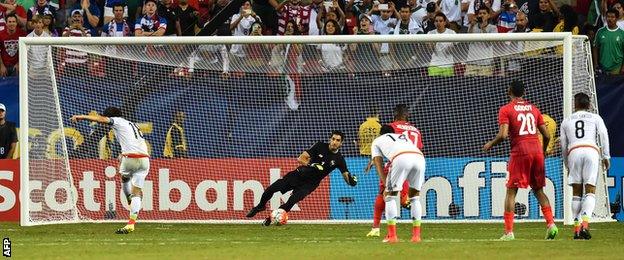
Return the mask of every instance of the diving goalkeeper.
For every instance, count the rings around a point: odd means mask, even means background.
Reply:
[[[348,171],[344,157],[339,151],[344,139],[344,134],[340,131],[332,131],[329,143],[323,142],[317,142],[307,150],[301,153],[297,160],[301,165],[270,185],[264,192],[258,205],[251,209],[245,217],[249,218],[253,217],[258,213],[266,209],[266,204],[272,197],[274,193],[278,192],[285,193],[292,190],[293,191],[288,201],[279,207],[288,213],[294,205],[310,194],[319,186],[321,181],[335,169],[338,168],[341,172],[345,181],[351,186],[357,185],[357,177],[353,175]],[[270,225],[270,218],[266,218],[264,222],[266,226]]]

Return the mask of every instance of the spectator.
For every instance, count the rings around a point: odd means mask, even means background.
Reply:
[[[325,44],[320,44],[318,48],[320,49],[322,57],[321,65],[326,72],[331,71],[342,70],[345,68],[343,62],[343,53],[346,49],[346,46],[341,44],[327,43],[323,43]],[[325,24],[324,30],[323,31],[324,35],[340,35],[339,25],[336,20],[328,20]]]
[[[173,5],[173,0],[160,0],[162,1],[157,8],[159,16],[165,18],[167,21],[168,26],[165,31],[165,36],[181,36],[181,28],[179,20],[178,14],[175,10],[176,6]]]
[[[230,4],[230,0],[215,0],[211,6],[211,9],[209,13],[210,19],[212,19],[216,18],[216,16]],[[222,36],[227,36],[231,35],[231,31],[229,28],[230,24],[230,20],[228,19],[224,19],[222,23],[217,27],[217,34],[221,35]],[[225,16],[229,17],[237,12],[233,10],[227,14]]]
[[[0,31],[0,53],[1,57],[0,68],[0,77],[13,76],[18,76],[19,66],[18,59],[19,55],[18,51],[19,49],[18,45],[19,37],[24,37],[27,35],[18,26],[17,18],[15,14],[11,14],[6,17],[6,28],[4,31]]]
[[[514,29],[517,17],[517,14],[519,10],[517,5],[516,5],[514,0],[506,0],[504,4],[503,3],[503,8],[501,12],[498,16],[497,27],[498,33],[505,33],[509,31]]]
[[[522,33],[529,32],[530,30],[530,28],[528,26],[528,16],[523,12],[518,12],[516,16],[516,19],[515,28],[509,32],[516,33]]]
[[[44,27],[43,26],[44,31],[50,35],[52,37],[59,37],[60,35],[58,30],[54,26],[53,19],[54,21],[53,14],[49,12],[46,12],[45,15],[42,16],[42,20]]]
[[[26,9],[25,11],[24,7],[16,3],[16,0],[7,0],[3,3],[0,3],[0,31],[3,31],[5,29],[6,21],[6,17],[11,14],[15,14],[18,20],[19,27],[26,28],[27,18]]]
[[[233,15],[230,20],[231,20],[230,26],[229,26],[233,36],[247,36],[251,33],[251,25],[257,22],[261,22],[260,17],[252,10],[252,6],[250,1],[245,1],[241,7],[239,13]],[[236,57],[241,58],[245,58],[246,55],[242,44],[233,44],[230,49],[230,53]]]
[[[397,18],[399,15],[394,5],[391,1],[389,4],[378,4],[374,5],[373,9],[369,13],[369,15],[376,11],[380,11],[380,15],[371,15],[373,22],[373,27],[376,34],[383,35],[387,35],[394,34],[394,29],[398,22]],[[379,59],[381,68],[384,72],[384,75],[389,76],[389,71],[395,67],[395,62],[392,58],[390,52],[390,47],[388,43],[382,43],[379,50]]]
[[[368,14],[371,12],[369,11],[373,9],[373,0],[358,0],[358,2],[354,4],[355,0],[349,0],[347,7],[351,7],[351,11],[352,11],[355,17],[361,17],[361,14]]]
[[[178,15],[179,20],[181,29],[181,36],[196,36],[196,30],[198,26],[199,18],[199,12],[192,6],[188,5],[188,0],[179,0],[178,8],[177,6],[176,11]]]
[[[320,30],[322,27],[317,24],[317,19],[323,8],[324,10],[323,0],[312,0],[310,6],[310,22],[309,26],[308,35],[319,35]],[[309,51],[306,51],[311,48],[307,47],[303,47],[307,49],[306,50],[304,53]]]
[[[553,32],[572,32],[573,35],[578,35],[579,33],[578,21],[578,17],[574,10],[570,5],[565,4],[560,7],[559,11],[560,15],[560,20],[558,24],[554,27]]]
[[[267,61],[265,53],[266,53],[265,48],[270,50],[269,45],[263,44],[249,44],[245,45],[244,44],[245,52],[247,54],[246,63],[247,67],[251,69],[260,70],[264,70],[266,67]],[[251,31],[250,36],[262,36],[263,30],[261,23],[257,22],[251,25]]]
[[[345,22],[345,14],[339,5],[337,0],[330,2],[323,2],[326,3],[331,3],[331,5],[324,5],[320,8],[320,12],[317,16],[317,21],[316,22],[319,29],[325,28],[324,24],[329,20],[333,20],[338,22],[340,32],[344,28]]]
[[[423,33],[426,34],[431,31],[436,30],[435,21],[435,14],[439,11],[435,2],[431,2],[427,4],[426,12],[427,10],[427,15],[423,20],[421,27],[423,29]]]
[[[145,14],[135,22],[135,36],[163,36],[165,32],[168,25],[166,20],[157,14],[157,4],[155,0],[145,0],[143,8]]]
[[[400,19],[399,21],[394,29],[394,34],[398,35],[399,34],[423,34],[422,28],[420,28],[421,24],[411,18],[410,6],[404,6],[400,9],[399,14]]]
[[[399,12],[400,19],[395,28],[394,29],[394,35],[405,34],[422,34],[423,32],[421,28],[419,23],[411,19],[410,7],[406,5],[401,8]],[[412,57],[417,51],[418,46],[413,43],[394,43],[391,47],[394,60],[403,67],[409,66]]]
[[[469,46],[465,76],[491,76],[493,73],[492,67],[493,49],[493,43],[489,42],[471,42]],[[477,12],[477,16],[474,21],[471,22],[467,33],[498,33],[497,27],[489,23],[490,17],[490,9],[486,6],[482,5]]]
[[[74,5],[74,11],[71,12],[72,18],[74,13],[76,9],[82,10],[83,18],[83,27],[89,30],[90,35],[97,35],[97,28],[99,24],[101,15],[100,10],[95,0],[80,0],[80,4]]]
[[[491,16],[494,17],[498,16],[498,12],[500,11],[501,5],[501,0],[471,0],[467,10],[468,21],[468,25],[476,19],[476,14],[478,14],[479,9],[483,6],[485,6],[489,8],[491,13]]]
[[[301,0],[290,0],[281,3],[275,10],[279,13],[278,26],[278,35],[285,35],[285,28],[288,21],[294,21],[297,27],[299,32],[304,35],[308,33],[310,20],[310,16],[311,6],[302,4]]]
[[[445,16],[447,25],[450,29],[456,32],[456,33],[460,31],[461,13],[461,6],[459,0],[439,0],[440,10]]]
[[[252,7],[253,9],[261,19],[266,27],[267,33],[264,34],[269,34],[274,35],[278,33],[278,16],[276,10],[279,10],[280,6],[277,0],[255,0]]]
[[[420,27],[427,16],[426,5],[423,5],[425,2],[418,0],[409,0],[407,1],[409,8],[410,6],[411,17],[409,18],[419,25],[419,27]]]
[[[623,5],[621,2],[617,2],[611,7],[614,9],[618,12],[619,18],[617,22],[618,29],[619,28],[623,30],[624,30],[624,10]],[[577,23],[580,24],[582,23]]]
[[[47,14],[51,15],[52,20],[51,23],[52,29],[55,23],[54,18],[56,15],[57,9],[50,5],[49,5],[47,0],[37,0],[37,4],[28,9],[27,16],[27,24],[28,30],[32,30],[33,28],[31,23],[32,17],[36,15],[40,15],[42,16]]]
[[[70,49],[65,49],[65,66],[64,68],[66,73],[73,77],[84,76],[88,71],[87,65],[88,59],[88,53],[74,50]],[[71,24],[64,29],[62,36],[65,37],[91,37],[91,31],[85,27],[83,19],[84,15],[82,9],[76,9],[71,12]]]
[[[123,7],[122,14],[122,18],[128,18],[128,0],[103,0],[105,1],[104,6],[103,24],[105,25],[115,18],[114,9],[115,5],[119,5]]]
[[[14,123],[6,120],[6,108],[4,104],[0,103],[0,159],[11,159],[15,158],[15,152],[17,148],[17,141],[18,141],[16,128]]]
[[[350,45],[350,49],[353,53],[352,57],[353,63],[355,67],[354,71],[362,72],[363,71],[368,71],[379,70],[380,67],[378,55],[380,47],[378,43],[367,42],[369,43],[354,43]],[[359,18],[359,26],[354,33],[357,35],[369,35],[376,34],[372,28],[372,19],[369,15],[365,14],[361,14]]]
[[[187,155],[187,145],[183,127],[184,119],[184,111],[177,111],[174,116],[172,124],[169,128],[166,134],[163,155],[166,158],[185,158]]]
[[[508,59],[506,68],[508,75],[512,78],[519,73],[522,68],[522,62],[525,57],[517,56],[510,56],[509,58],[505,57],[503,58],[503,62]],[[516,19],[515,28],[507,33],[527,33],[531,31],[528,27],[528,19],[527,15],[523,12],[518,12],[516,15]],[[521,41],[517,42],[510,42],[506,43],[508,52],[506,53],[522,53],[524,50],[524,42]]]
[[[47,46],[36,45],[29,48],[29,66],[32,68],[45,68],[47,64],[47,53],[51,47]],[[32,24],[34,28],[32,32],[26,36],[28,37],[52,37],[44,30],[43,19],[41,16],[35,16],[32,20]]]
[[[112,6],[113,19],[111,20],[102,27],[102,37],[126,37],[131,36],[132,31],[130,26],[124,18],[125,13],[127,9],[121,3],[117,3]]]
[[[544,24],[543,23],[542,31],[547,32],[552,32],[557,22],[559,16],[558,11],[553,1],[554,0],[539,0],[539,10],[535,14],[531,13],[529,17],[530,28],[534,28],[538,26],[533,22],[539,21],[539,19],[542,19]]]
[[[613,9],[609,9],[606,13],[606,26],[599,29],[594,40],[593,53],[593,59],[594,67],[600,72],[610,75],[617,75],[623,73],[624,49],[624,31],[617,27],[617,22],[619,15],[617,11]]]
[[[439,42],[434,44],[434,48],[432,54],[430,63],[428,69],[428,76],[454,76],[454,60],[453,56],[450,51],[451,47],[453,46],[453,42]],[[434,18],[436,29],[427,33],[430,34],[455,34],[456,32],[452,30],[447,28],[448,20],[444,13],[438,12]]]
[[[299,51],[300,45],[294,44],[277,44],[272,47],[271,53],[271,59],[269,64],[272,69],[278,73],[289,73],[297,71],[296,66],[297,68],[300,50]],[[284,35],[300,35],[299,29],[294,20],[289,20],[286,25]]]

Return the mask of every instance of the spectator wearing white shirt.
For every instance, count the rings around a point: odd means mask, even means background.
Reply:
[[[29,57],[30,55],[29,65],[30,69],[36,69],[45,68],[47,65],[47,54],[50,48],[49,46],[36,45],[29,48]],[[52,37],[42,28],[44,27],[43,23],[42,16],[36,15],[31,20],[31,24],[34,29],[32,32],[27,35],[27,37]]]
[[[420,28],[420,24],[415,21],[411,19],[410,6],[403,6],[399,12],[400,19],[396,26],[394,30],[394,35],[407,34],[423,34],[422,28]],[[395,43],[391,45],[394,60],[397,62],[397,65],[404,66],[409,66],[412,56],[416,54],[417,50],[419,49],[417,44],[412,43]]]
[[[439,0],[440,11],[447,17],[448,28],[449,28],[456,32],[456,33],[460,31],[461,17],[461,5],[460,0]]]
[[[493,43],[489,42],[471,42],[469,46],[465,76],[491,76],[493,73],[492,67],[493,51]],[[490,19],[490,9],[486,6],[482,5],[477,12],[477,16],[474,21],[471,22],[467,33],[498,33],[497,27],[489,23]]]
[[[453,44],[452,42],[439,42],[434,44],[434,47],[430,63],[428,69],[428,76],[454,76],[454,60],[453,56],[450,51]],[[448,20],[445,14],[440,12],[435,15],[434,22],[437,30],[433,30],[427,33],[430,34],[456,34],[456,32],[448,28],[447,29]]]
[[[252,9],[250,1],[245,1],[241,7],[239,14],[234,14],[231,18],[230,28],[233,36],[249,36],[251,29],[251,25],[256,22],[261,22],[260,19]],[[236,57],[241,58],[245,58],[246,55],[243,46],[239,44],[234,44],[231,48],[230,53]]]
[[[341,70],[345,68],[343,62],[343,53],[346,49],[346,45],[330,43],[319,44],[318,48],[321,50],[322,59],[321,64],[325,71],[332,71]],[[325,26],[323,31],[324,35],[338,35],[340,34],[338,21],[333,20],[329,20],[325,22]]]
[[[387,4],[375,4],[373,8],[369,11],[372,13],[379,10],[380,15],[371,15],[373,22],[373,27],[376,34],[383,35],[387,35],[394,34],[394,29],[397,25],[398,21],[397,17],[399,17],[398,13],[392,1]],[[380,64],[383,70],[388,71],[393,69],[395,63],[390,54],[390,47],[388,43],[382,43],[379,51],[380,57]]]
[[[425,1],[417,0],[407,0],[409,8],[410,6],[411,17],[410,17],[412,20],[420,25],[426,17],[427,16],[426,5],[428,4],[423,2]]]

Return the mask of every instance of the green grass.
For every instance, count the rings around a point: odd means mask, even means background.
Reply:
[[[542,223],[515,223],[516,240],[509,242],[498,241],[503,229],[503,224],[423,224],[423,242],[419,244],[408,243],[412,226],[399,223],[398,232],[401,243],[389,245],[381,243],[381,238],[368,238],[364,236],[369,230],[369,225],[313,225],[291,224],[280,227],[263,227],[259,225],[185,224],[164,224],[138,223],[136,232],[126,235],[117,235],[112,232],[121,224],[75,224],[22,227],[14,223],[0,223],[0,235],[12,239],[12,257],[18,259],[127,259],[131,257],[135,259],[222,259],[226,258],[251,259],[279,258],[284,259],[301,258],[326,259],[404,259],[408,257],[416,259],[462,258],[497,259],[519,258],[528,259],[622,259],[624,253],[624,223],[596,223],[591,225],[593,238],[589,241],[573,241],[570,226],[560,227],[559,236],[553,241],[544,240],[546,226]],[[384,228],[382,224],[382,237]]]

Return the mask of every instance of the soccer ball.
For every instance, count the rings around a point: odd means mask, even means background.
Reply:
[[[277,209],[272,211],[270,217],[271,219],[271,223],[278,226],[287,224],[288,218],[288,214],[285,210],[281,209]]]

